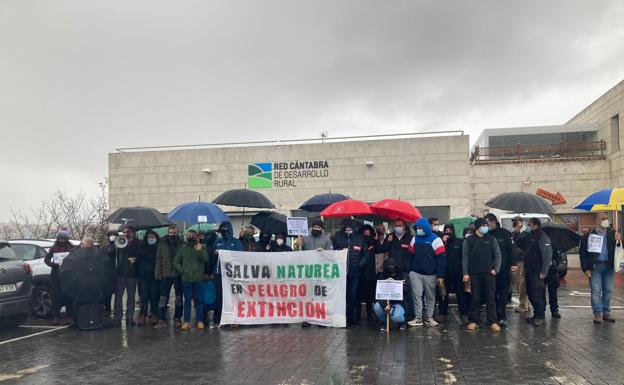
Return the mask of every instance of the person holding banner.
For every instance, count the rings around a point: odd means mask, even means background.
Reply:
[[[218,327],[221,321],[221,316],[223,299],[222,282],[222,273],[219,261],[219,250],[226,250],[241,251],[241,243],[238,239],[234,237],[232,224],[229,222],[222,222],[219,227],[218,232],[218,238],[215,242],[210,253],[209,264],[209,270],[211,274],[208,279],[215,279],[216,297],[216,305],[213,317],[213,323],[215,327]]]
[[[255,240],[254,236],[255,230],[253,226],[247,225],[241,230],[239,238],[241,245],[241,251],[252,252],[265,251],[260,249],[260,244]]]
[[[368,245],[363,236],[355,232],[352,224],[346,223],[342,229],[334,235],[333,240],[334,250],[348,249],[347,272],[347,292],[346,315],[348,325],[354,325],[358,323],[356,316],[356,309],[360,304],[358,300],[358,291],[359,275],[368,254]]]
[[[381,324],[380,328],[381,332],[386,330],[386,315],[389,311],[391,321],[399,325],[399,329],[403,330],[406,328],[405,307],[405,300],[410,294],[410,289],[403,277],[399,264],[394,258],[388,258],[384,263],[381,277],[385,280],[393,279],[391,280],[403,281],[403,301],[390,301],[389,305],[384,301],[376,301],[374,307],[374,312]]]
[[[303,237],[299,237],[300,242],[301,244],[302,250],[333,250],[333,246],[332,241],[328,236],[324,234],[324,222],[321,220],[314,220],[312,224],[310,231],[310,235]]]
[[[174,268],[181,276],[184,299],[183,312],[183,323],[180,330],[186,330],[190,329],[192,299],[195,298],[196,322],[196,329],[204,329],[204,303],[202,295],[203,291],[200,283],[204,274],[204,266],[209,258],[205,248],[198,240],[197,233],[195,230],[188,230],[186,236],[186,243],[182,245],[178,251],[174,260]]]
[[[62,258],[67,255],[74,247],[69,240],[69,230],[66,228],[61,228],[57,233],[55,242],[45,257],[44,262],[47,266],[51,267],[50,280],[52,295],[52,306],[51,311],[52,317],[52,325],[55,326],[59,325],[59,316],[61,307],[65,305],[67,319],[66,324],[72,324],[72,301],[62,293],[59,278],[59,269],[62,262]]]
[[[410,268],[409,276],[414,304],[415,318],[407,323],[411,326],[419,326],[423,324],[423,310],[425,310],[424,319],[424,323],[430,326],[438,326],[438,323],[433,318],[435,308],[436,288],[437,284],[443,283],[447,264],[446,253],[445,247],[443,242],[438,236],[434,234],[430,225],[427,219],[421,218],[414,226],[416,234],[411,241],[409,249],[412,254]],[[423,294],[425,301],[423,305]]]

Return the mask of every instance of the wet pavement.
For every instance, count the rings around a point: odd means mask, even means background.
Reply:
[[[460,326],[455,307],[449,318],[437,328],[419,327],[404,331],[394,330],[390,336],[364,323],[358,327],[344,329],[271,326],[180,331],[171,329],[155,330],[149,327],[107,328],[91,332],[82,332],[72,328],[50,328],[40,321],[29,321],[28,326],[12,330],[0,330],[0,384],[7,384],[353,384],[624,384],[624,279],[618,275],[613,301],[616,316],[623,316],[614,324],[593,325],[587,283],[579,271],[571,271],[567,280],[560,289],[562,320],[553,320],[547,315],[546,327],[536,328],[522,321],[522,317],[510,310],[510,327],[497,335],[483,329],[471,332]]]

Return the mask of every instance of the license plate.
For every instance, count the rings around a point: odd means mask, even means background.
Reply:
[[[16,285],[14,284],[9,284],[7,285],[0,285],[0,293],[13,292],[17,291]]]

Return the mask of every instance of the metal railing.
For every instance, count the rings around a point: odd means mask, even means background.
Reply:
[[[470,159],[471,163],[476,164],[504,162],[550,161],[563,160],[598,159],[604,159],[606,156],[606,143],[603,139],[599,141],[567,143],[536,145],[520,145],[505,147],[485,147],[475,146]]]

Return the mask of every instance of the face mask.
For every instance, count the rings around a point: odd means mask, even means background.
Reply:
[[[399,235],[403,234],[404,230],[404,228],[402,227],[395,227],[394,230],[397,235]]]
[[[147,238],[147,242],[149,245],[153,245],[156,244],[156,238]]]
[[[109,235],[109,240],[110,242],[114,242],[116,240],[117,236],[113,235],[111,235],[110,237]]]
[[[322,234],[322,230],[312,230],[311,232],[313,236],[317,237],[321,235]]]
[[[465,238],[467,238],[473,235],[471,234],[473,233],[467,233],[465,236]]]
[[[422,229],[417,229],[416,232],[418,236],[425,236],[426,234],[424,230]]]
[[[609,221],[608,219],[604,219],[601,223],[601,227],[606,228],[610,227],[609,226]]]
[[[444,235],[451,237],[453,236],[453,233],[444,233]]]
[[[227,235],[228,231],[225,229],[221,229],[220,231],[219,229],[219,233],[224,239]]]
[[[278,239],[277,238],[276,243],[278,246],[282,246],[284,244],[284,240],[282,239]]]
[[[222,239],[223,237],[221,233],[217,233],[216,235],[217,239]]]
[[[489,229],[489,227],[487,226],[481,226],[479,229],[480,232],[485,235],[486,234],[488,233]]]
[[[434,225],[433,227],[432,225],[432,230],[435,231],[439,231],[439,227],[438,225]]]
[[[168,236],[171,241],[173,242],[177,242],[178,240],[178,235],[170,235]]]
[[[195,243],[196,241],[196,239],[191,237],[187,237],[186,240],[189,243]]]
[[[376,234],[380,235],[380,236],[384,234],[384,231],[382,230],[376,230]]]
[[[352,235],[353,231],[351,230],[346,230],[345,232],[347,236],[348,236]]]

